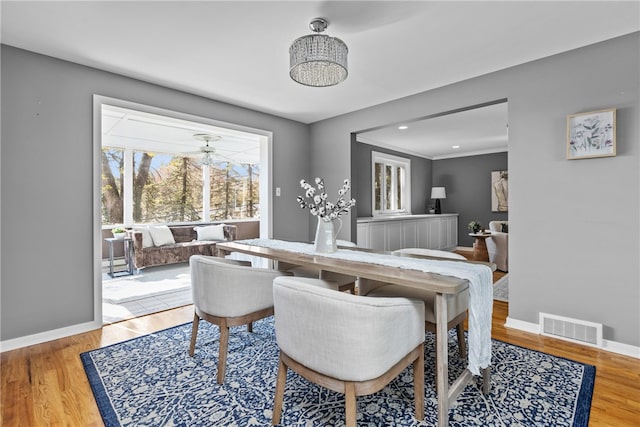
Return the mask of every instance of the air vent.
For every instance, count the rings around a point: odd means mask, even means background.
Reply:
[[[573,319],[541,312],[539,316],[540,334],[578,343],[599,347],[602,347],[602,324],[595,323],[582,320]]]

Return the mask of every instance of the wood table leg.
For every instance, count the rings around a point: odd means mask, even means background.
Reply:
[[[490,394],[491,389],[490,380],[490,366],[486,368],[485,367],[482,371],[483,381],[483,394],[487,395]]]
[[[436,350],[437,354],[436,373],[436,384],[438,407],[438,427],[444,427],[448,426],[449,399],[448,368],[448,341],[447,318],[447,311],[446,294],[436,293]]]

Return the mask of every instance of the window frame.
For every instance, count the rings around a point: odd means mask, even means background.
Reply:
[[[411,159],[380,152],[372,151],[371,175],[372,215],[377,216],[411,215]],[[376,209],[376,164],[382,164],[383,171],[388,167],[392,168],[390,175],[392,179],[391,185],[390,198],[392,202],[391,208],[387,210],[387,198],[385,190],[381,192],[380,209]],[[397,168],[404,168],[404,173],[403,182],[400,183],[401,191],[401,207],[393,206],[393,202],[397,200]],[[383,172],[381,180],[383,188],[386,186],[386,174]]]

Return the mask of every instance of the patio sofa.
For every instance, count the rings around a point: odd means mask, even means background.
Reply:
[[[178,225],[159,227],[146,227],[129,230],[129,234],[133,242],[134,267],[139,270],[146,267],[187,262],[192,255],[201,255],[216,256],[215,250],[216,242],[235,240],[237,235],[237,225],[213,224],[198,224],[197,226],[191,225]],[[166,230],[166,227],[170,232],[170,236]]]

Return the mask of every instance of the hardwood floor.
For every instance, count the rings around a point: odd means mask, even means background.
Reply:
[[[6,352],[1,354],[1,413],[0,424],[7,427],[22,426],[28,427],[43,426],[103,426],[99,412],[79,357],[81,352],[115,343],[187,322],[192,320],[193,306],[187,306],[110,325],[98,330],[42,344]],[[589,426],[640,426],[640,360],[550,338],[505,328],[504,324],[508,313],[508,303],[494,301],[492,338],[528,348],[571,359],[596,366],[596,378]],[[189,347],[185,342],[185,353]],[[505,275],[498,272],[497,276]]]

